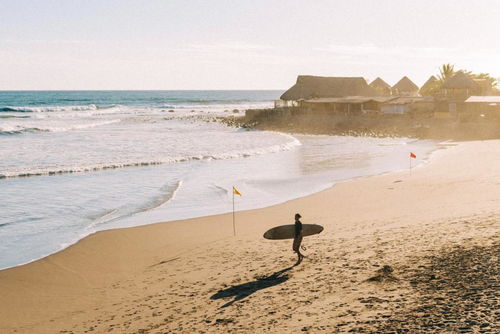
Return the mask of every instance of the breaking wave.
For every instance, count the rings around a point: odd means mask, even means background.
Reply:
[[[169,183],[160,188],[160,194],[154,197],[143,205],[138,212],[144,212],[153,210],[162,207],[170,202],[174,199],[176,194],[182,185],[182,180],[180,180],[175,182],[173,186]]]
[[[88,105],[66,106],[50,106],[42,107],[40,106],[36,107],[22,106],[16,107],[8,106],[0,107],[0,112],[9,112],[32,113],[50,112],[73,111],[80,111],[95,110],[113,107],[113,106],[100,107],[93,104]]]
[[[6,127],[0,128],[0,135],[10,135],[26,133],[41,132],[48,132],[48,130],[46,130],[34,127],[33,128],[29,127],[19,127],[16,126],[12,127]]]
[[[150,211],[166,205],[174,199],[176,194],[182,185],[182,180],[177,180],[165,184],[159,189],[159,193],[140,203],[130,205],[126,205],[110,210],[106,211],[92,219],[91,223],[86,228],[87,230],[91,230],[99,226],[144,212]]]
[[[225,160],[237,158],[244,158],[259,155],[274,153],[291,150],[301,145],[300,141],[293,136],[282,134],[282,135],[290,138],[290,142],[265,147],[246,150],[239,152],[235,151],[209,155],[198,155],[179,157],[168,157],[156,160],[148,161],[140,161],[120,162],[98,165],[76,166],[64,167],[57,169],[47,169],[31,170],[16,172],[3,172],[3,178],[20,177],[28,177],[48,175],[49,176],[70,173],[92,172],[97,171],[131,167],[140,167],[167,164],[170,163],[178,163],[197,160],[202,161],[221,160]]]
[[[41,132],[64,132],[73,130],[77,130],[105,125],[119,122],[122,120],[116,119],[111,119],[113,120],[108,120],[96,122],[86,123],[69,126],[63,127],[65,126],[58,127],[54,126],[38,127],[32,127],[20,125],[13,125],[0,127],[0,135],[8,135],[28,133]]]

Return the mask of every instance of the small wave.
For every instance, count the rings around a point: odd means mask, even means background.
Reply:
[[[107,210],[103,212],[99,213],[95,215],[90,215],[86,218],[88,218],[95,221],[96,220],[100,220],[111,215],[117,211],[117,209],[113,209],[111,210]]]
[[[26,111],[26,110],[22,108],[6,107],[1,107],[0,110],[0,112],[33,112],[31,111]]]
[[[30,107],[26,106],[14,107],[10,106],[0,107],[0,112],[10,112],[39,113],[44,112],[77,111],[96,110],[100,108],[95,105],[90,103],[90,105],[72,106],[58,106],[36,107]]]
[[[101,110],[114,108],[119,106],[120,105],[113,104],[111,105],[105,105],[101,106],[97,105],[96,108],[97,110]]]
[[[172,201],[175,197],[176,194],[182,185],[182,180],[177,180],[179,181],[170,182],[162,186],[159,190],[159,194],[142,203],[138,203],[137,205],[129,204],[110,210],[108,210],[98,215],[94,218],[90,217],[92,221],[86,228],[87,230],[91,230],[101,225],[109,223],[117,220],[126,218],[141,213],[150,211],[161,207]]]
[[[0,135],[12,135],[25,133],[42,132],[49,132],[49,130],[37,128],[36,127],[30,128],[20,128],[15,127],[11,128],[0,128]]]
[[[139,212],[144,212],[153,210],[161,207],[172,201],[175,197],[176,194],[182,185],[182,180],[178,180],[174,186],[169,183],[160,188],[161,194],[155,197],[147,203],[145,205]]]
[[[96,127],[110,124],[117,123],[121,121],[120,119],[112,119],[110,120],[102,121],[75,125],[67,127],[48,127],[44,129],[50,132],[63,132],[73,130],[77,130]]]
[[[74,130],[78,130],[100,126],[115,123],[122,121],[118,119],[114,119],[110,120],[75,125],[66,127],[28,127],[21,125],[12,125],[8,127],[0,127],[0,135],[8,135],[28,133],[41,132],[64,132]]]
[[[115,215],[118,211],[120,209],[116,208],[115,209],[104,211],[106,212],[96,215],[98,216],[92,217],[88,217],[93,221],[85,228],[88,229],[92,229],[96,226],[103,223],[116,219]]]
[[[4,119],[17,118],[17,119],[30,118],[29,116],[24,116],[8,115],[0,115],[0,119]]]
[[[179,157],[170,157],[154,161],[129,162],[115,163],[103,165],[98,165],[74,167],[63,168],[56,170],[38,170],[7,173],[9,172],[4,173],[4,177],[29,177],[46,175],[50,176],[71,173],[92,172],[96,171],[132,167],[142,167],[167,164],[170,163],[178,163],[190,161],[200,161],[223,160],[238,158],[245,158],[253,156],[280,152],[283,151],[288,151],[302,145],[298,139],[290,135],[279,133],[282,135],[290,138],[291,140],[286,143],[261,148],[251,149],[239,152],[237,151],[211,155],[203,155]]]

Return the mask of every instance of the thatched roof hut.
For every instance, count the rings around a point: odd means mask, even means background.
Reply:
[[[392,88],[393,92],[393,94],[400,95],[417,95],[418,91],[419,91],[419,87],[414,83],[406,76],[404,76],[401,80],[396,83]]]
[[[378,77],[373,81],[369,84],[369,85],[377,91],[379,95],[386,96],[388,96],[392,94],[392,90],[391,86],[382,79],[379,77]]]
[[[463,89],[478,90],[481,88],[480,87],[470,76],[465,73],[461,71],[459,71],[453,76],[447,80],[443,83],[442,88],[447,89]]]
[[[364,78],[360,77],[332,77],[304,76],[298,76],[296,84],[281,95],[281,100],[293,100],[295,101],[304,99],[338,97],[353,96],[376,96],[377,94],[375,90],[367,84]]]
[[[438,80],[434,75],[431,75],[429,78],[423,85],[420,89],[420,92],[422,92],[432,88]]]

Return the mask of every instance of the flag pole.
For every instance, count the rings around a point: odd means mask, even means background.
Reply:
[[[233,185],[232,197],[232,201],[233,215],[232,213],[233,221],[233,236],[235,236],[235,206],[234,201],[235,195],[234,191],[234,187]]]
[[[410,177],[412,173],[412,169],[411,158],[412,160],[411,154],[409,158],[410,168]]]

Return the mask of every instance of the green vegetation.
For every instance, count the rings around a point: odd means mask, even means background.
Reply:
[[[497,79],[492,77],[490,74],[486,73],[481,73],[477,74],[473,73],[472,72],[467,70],[463,70],[463,72],[470,76],[473,79],[479,79],[486,80],[492,88],[493,91],[498,93],[499,91],[498,87],[498,83]]]
[[[457,72],[454,70],[454,66],[455,65],[447,63],[449,64],[443,64],[439,69],[440,74],[439,72],[438,78],[441,83],[441,84],[452,77]]]
[[[491,86],[492,94],[496,95],[500,95],[500,90],[498,87],[499,83],[497,79],[492,76],[488,73],[474,73],[468,70],[463,69],[461,70],[455,70],[454,64],[447,63],[449,64],[443,64],[439,69],[439,73],[437,76],[438,80],[433,82],[423,89],[420,93],[424,96],[435,96],[441,93],[443,83],[452,77],[458,72],[462,72],[466,74],[470,77],[475,80],[486,80],[487,85]]]

